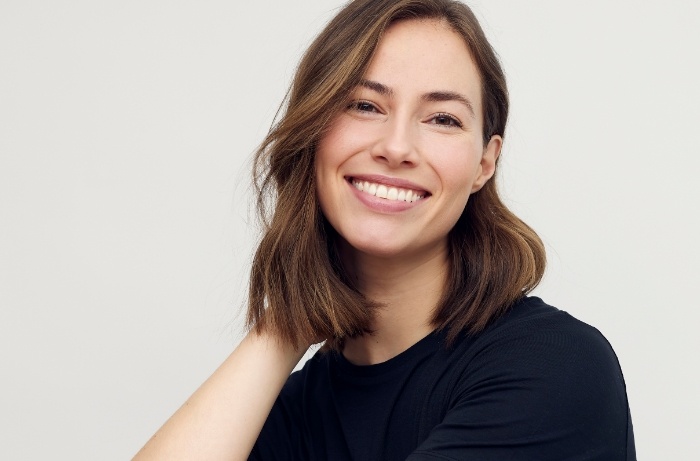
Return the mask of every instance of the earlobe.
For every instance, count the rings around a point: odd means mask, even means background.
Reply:
[[[481,159],[479,167],[479,173],[472,186],[472,193],[474,193],[481,189],[486,183],[495,173],[496,162],[500,154],[502,143],[502,137],[499,135],[493,135],[485,147]]]

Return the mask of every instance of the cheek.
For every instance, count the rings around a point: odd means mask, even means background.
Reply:
[[[318,142],[315,154],[314,165],[315,185],[317,201],[324,216],[332,223],[334,220],[333,211],[338,208],[338,199],[337,195],[338,182],[343,180],[340,170],[341,166],[344,161],[342,151],[343,150],[338,148],[340,139],[339,139],[335,130],[330,131]]]
[[[328,217],[328,211],[330,208],[330,203],[331,199],[326,192],[329,188],[329,178],[330,178],[327,166],[327,154],[319,144],[319,149],[317,149],[315,159],[315,169],[314,174],[315,186],[315,190],[317,201],[324,216]]]
[[[441,179],[443,187],[451,194],[458,194],[461,190],[468,197],[472,185],[478,174],[480,167],[480,152],[470,146],[466,148],[463,144],[449,149],[444,149],[432,162],[434,167]]]
[[[324,134],[319,138],[317,151],[323,151],[324,161],[340,157],[342,153],[347,151],[353,147],[352,141],[357,139],[357,134],[352,132],[352,125],[345,114],[340,114],[331,121]]]
[[[330,177],[338,162],[336,158],[338,150],[333,147],[338,145],[333,132],[329,132],[318,141],[315,153],[314,164],[317,187],[321,187],[328,177]]]
[[[322,208],[332,205],[338,190],[342,186],[344,170],[353,161],[357,154],[366,150],[362,144],[364,138],[361,132],[357,131],[346,116],[341,115],[334,120],[324,135],[319,139],[316,149],[314,163],[317,192]]]
[[[329,132],[318,142],[316,150],[314,163],[317,186],[321,186],[336,174],[340,166],[344,162],[343,154],[342,141],[336,132]]]

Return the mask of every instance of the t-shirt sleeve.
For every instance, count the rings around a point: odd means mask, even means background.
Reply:
[[[567,321],[548,324],[522,322],[480,338],[477,353],[465,359],[463,372],[450,397],[450,404],[442,421],[432,429],[428,437],[409,457],[409,461],[434,460],[487,461],[519,460],[555,461],[574,460],[635,460],[625,385],[617,358],[606,339],[595,329],[561,312]]]

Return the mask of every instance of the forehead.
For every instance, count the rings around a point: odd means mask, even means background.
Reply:
[[[481,82],[478,70],[463,37],[450,28],[443,20],[402,20],[391,25],[385,32],[379,43],[365,75],[365,79],[379,82],[389,87],[395,92],[408,94],[441,91],[450,91],[464,94],[480,108]]]

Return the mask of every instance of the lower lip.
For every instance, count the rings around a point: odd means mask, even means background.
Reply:
[[[402,212],[414,208],[429,198],[426,197],[414,202],[408,202],[400,200],[389,200],[365,193],[357,189],[354,185],[347,181],[347,183],[357,199],[369,208],[375,211],[385,213],[393,213]]]

